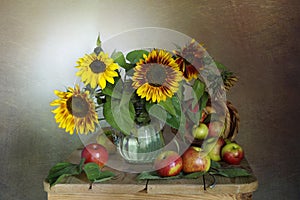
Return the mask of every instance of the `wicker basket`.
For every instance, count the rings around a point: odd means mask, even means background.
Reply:
[[[237,110],[230,101],[227,101],[226,104],[227,105],[226,109],[225,126],[226,127],[224,132],[222,136],[224,137],[222,138],[226,138],[232,141],[236,138],[237,135],[239,130],[240,118],[239,114]]]
[[[221,120],[224,121],[225,126],[224,130],[220,136],[231,141],[235,140],[236,137],[239,131],[240,119],[239,113],[232,103],[230,101],[226,101],[226,104],[222,103],[214,102],[214,106],[213,104],[214,109],[211,108],[211,102],[209,101],[208,100],[207,107],[204,109],[207,115],[208,115],[214,112],[217,113],[218,111],[218,115],[224,116],[225,117]],[[204,140],[200,140],[194,139],[191,133],[187,133],[185,136],[187,140],[191,142],[193,146],[201,146]],[[176,134],[178,130],[174,129],[172,129],[172,133]]]

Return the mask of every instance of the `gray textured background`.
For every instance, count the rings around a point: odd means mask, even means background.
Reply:
[[[300,2],[296,0],[231,0],[145,1],[71,0],[34,0],[28,1],[0,0],[0,43],[0,142],[1,146],[0,171],[0,200],[15,199],[36,200],[47,199],[43,190],[42,182],[51,166],[67,157],[80,143],[78,136],[69,136],[57,128],[50,110],[49,102],[54,99],[53,90],[74,83],[75,61],[85,53],[92,51],[98,31],[104,40],[112,35],[132,28],[148,26],[158,26],[173,29],[186,34],[204,44],[210,54],[217,60],[230,67],[240,78],[239,84],[233,88],[228,97],[239,110],[241,117],[241,126],[237,141],[244,146],[247,157],[259,180],[259,187],[254,195],[254,199],[300,199],[299,181],[300,183],[299,125],[300,57],[299,53],[300,13]]]

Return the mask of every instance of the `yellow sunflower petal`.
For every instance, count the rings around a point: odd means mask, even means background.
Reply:
[[[101,88],[104,89],[106,86],[106,81],[103,75],[103,73],[99,78],[99,83]]]

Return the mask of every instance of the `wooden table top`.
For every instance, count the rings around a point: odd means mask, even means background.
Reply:
[[[44,181],[44,190],[49,194],[55,195],[72,194],[106,194],[111,196],[113,194],[128,194],[151,195],[188,195],[190,196],[202,194],[211,195],[215,197],[221,195],[238,194],[251,193],[257,189],[258,185],[257,179],[253,173],[249,176],[245,177],[228,178],[220,176],[215,176],[216,180],[216,185],[212,188],[207,187],[204,191],[203,178],[193,179],[182,179],[160,180],[137,180],[137,174],[123,172],[112,169],[109,170],[114,171],[116,177],[111,180],[99,183],[90,184],[84,174],[77,176],[66,177],[62,182],[50,188],[50,184]],[[77,150],[72,154],[68,160],[77,162],[80,158],[80,150]],[[252,171],[246,159],[241,162],[241,167],[251,172]],[[206,185],[213,182],[213,178],[208,175],[206,176]]]

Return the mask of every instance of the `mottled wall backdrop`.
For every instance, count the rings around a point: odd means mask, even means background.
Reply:
[[[57,128],[49,104],[54,98],[53,89],[61,89],[75,82],[74,72],[77,58],[93,50],[96,37],[100,31],[103,40],[125,30],[147,26],[155,26],[173,29],[186,34],[204,44],[210,54],[239,75],[241,81],[231,91],[227,98],[239,109],[241,117],[241,127],[237,140],[244,146],[247,157],[259,180],[259,188],[253,199],[299,199],[300,156],[299,151],[299,93],[300,57],[299,53],[300,9],[299,1],[274,0],[197,0],[168,0],[164,1],[154,0],[123,0],[91,0],[87,1],[73,0],[33,0],[29,1],[13,0],[0,0],[0,110],[0,142],[1,146],[0,173],[0,199],[40,199],[47,199],[43,189],[42,182],[51,166],[67,157],[81,143],[76,135],[70,136]]]

